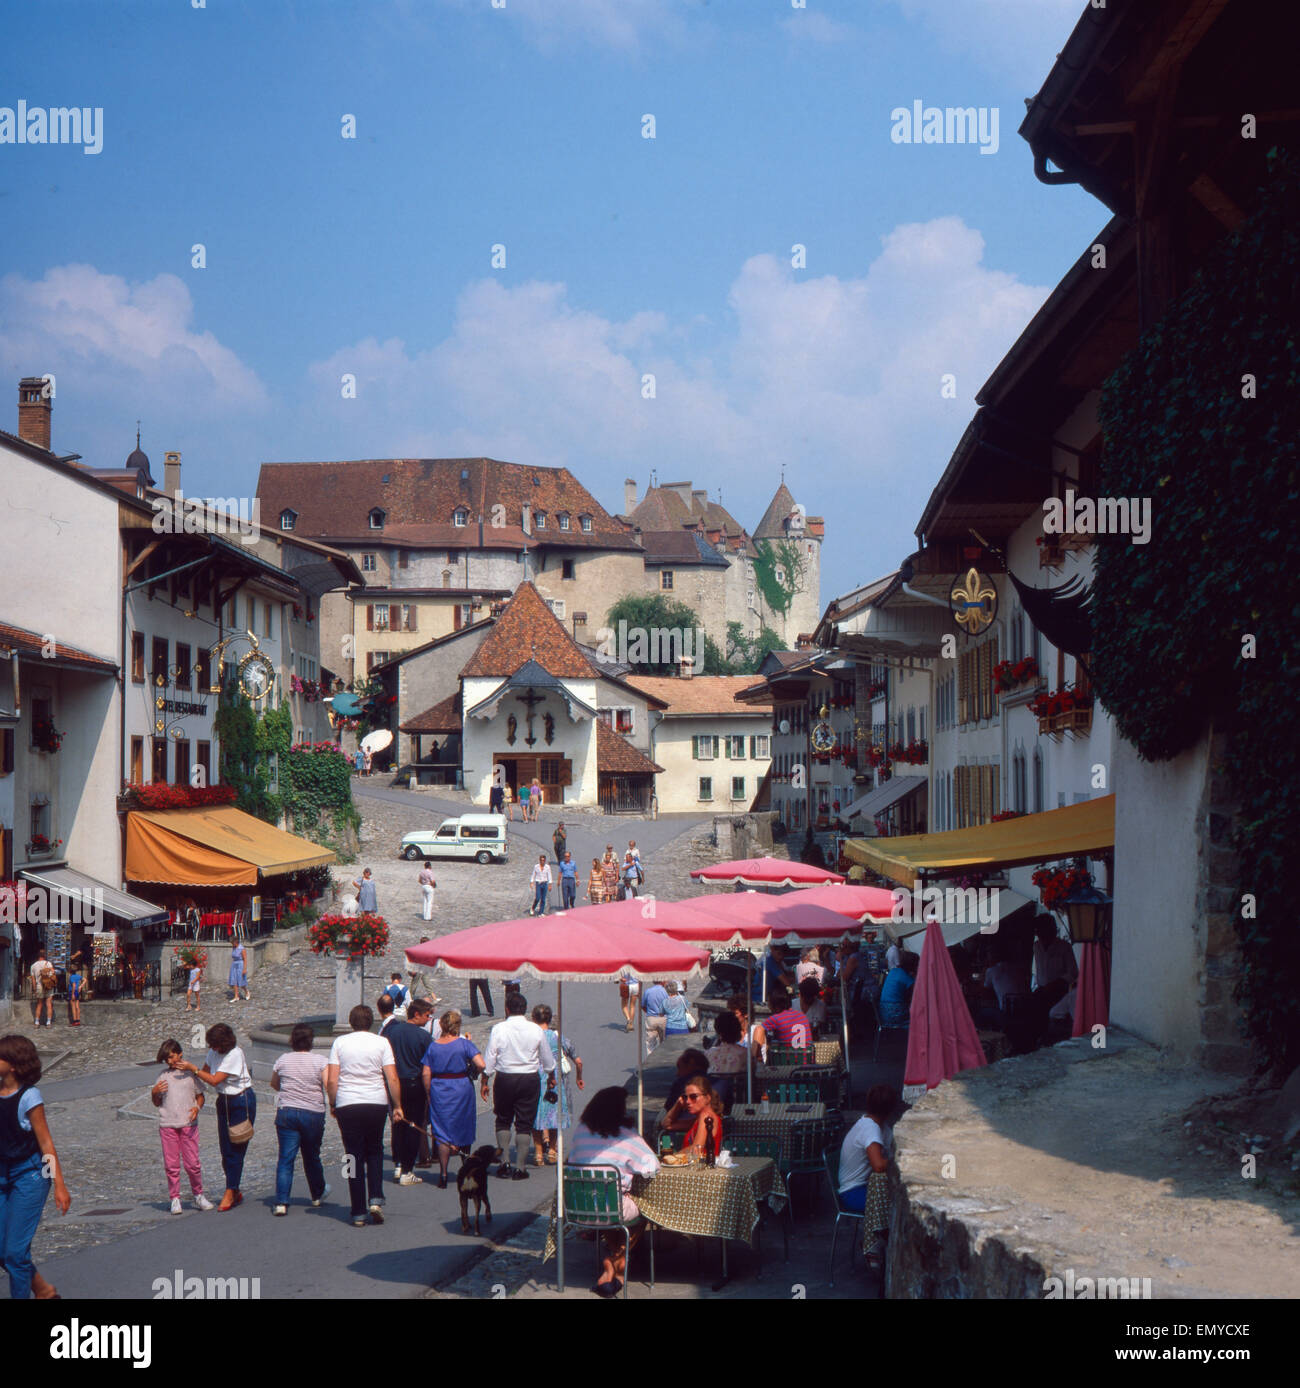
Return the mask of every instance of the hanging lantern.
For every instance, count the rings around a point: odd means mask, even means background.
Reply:
[[[1072,943],[1104,943],[1109,937],[1113,900],[1094,886],[1090,875],[1086,885],[1077,888],[1062,902]]]

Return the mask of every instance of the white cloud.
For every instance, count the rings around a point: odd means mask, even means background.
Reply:
[[[137,285],[82,263],[51,268],[40,281],[10,274],[0,281],[0,360],[9,372],[63,374],[101,392],[129,391],[134,399],[185,398],[186,409],[202,413],[263,405],[267,396],[257,376],[210,332],[193,327],[194,305],[188,287],[175,275],[163,274]]]
[[[956,216],[898,227],[882,239],[880,253],[859,277],[799,275],[774,255],[754,255],[740,267],[702,353],[700,325],[678,325],[649,309],[620,322],[574,305],[564,284],[477,282],[461,294],[451,335],[425,351],[368,338],[310,368],[326,415],[327,452],[277,456],[486,455],[572,468],[608,505],[617,506],[622,477],[680,474],[723,494],[738,519],[753,525],[768,502],[781,466],[810,512],[827,514],[831,544],[847,545],[850,512],[857,545],[882,547],[876,567],[887,567],[906,552],[911,526],[973,410],[973,395],[1047,294],[983,264],[984,238]],[[359,399],[339,402],[337,381],[344,370],[358,374]],[[884,492],[898,498],[886,517],[865,501]],[[941,400],[942,377],[956,376],[958,400]],[[656,399],[642,399],[643,374],[656,377]]]

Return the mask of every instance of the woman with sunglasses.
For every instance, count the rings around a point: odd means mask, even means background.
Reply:
[[[681,1115],[692,1121],[682,1146],[682,1151],[692,1151],[701,1159],[710,1145],[709,1120],[712,1120],[712,1152],[715,1157],[721,1152],[723,1137],[723,1103],[721,1097],[714,1089],[706,1075],[695,1075],[684,1086],[682,1097],[668,1112],[664,1124],[666,1129]]]

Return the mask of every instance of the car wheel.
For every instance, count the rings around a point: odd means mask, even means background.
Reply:
[[[418,848],[414,845],[408,845],[405,849],[402,856],[408,861],[413,861],[418,860],[422,856]]]
[[[476,855],[477,862],[484,865],[489,864],[492,860],[492,855],[487,850],[480,850]]]

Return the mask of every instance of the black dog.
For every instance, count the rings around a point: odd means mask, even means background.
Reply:
[[[475,1150],[472,1155],[464,1159],[457,1175],[457,1189],[460,1202],[463,1233],[468,1234],[470,1230],[468,1212],[470,1201],[475,1203],[475,1235],[480,1234],[479,1219],[481,1211],[486,1210],[487,1222],[491,1224],[492,1216],[488,1192],[489,1168],[500,1155],[495,1147],[486,1145]]]

